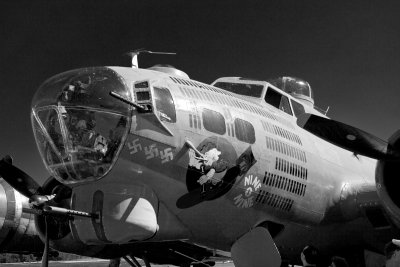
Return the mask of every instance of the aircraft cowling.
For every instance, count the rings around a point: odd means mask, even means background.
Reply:
[[[98,219],[75,218],[71,226],[77,238],[87,245],[118,244],[126,244],[132,242],[145,240],[154,236],[158,230],[157,217],[156,212],[158,209],[158,200],[153,191],[148,187],[142,184],[106,183],[94,184],[90,184],[74,187],[72,197],[72,209],[87,211],[98,215]]]
[[[71,237],[69,242],[64,242],[64,237],[68,239],[71,234],[69,224],[69,220],[64,217],[48,216],[47,215],[48,233],[51,247],[57,250],[59,250],[58,246],[63,243],[66,243],[61,246],[73,247],[76,245]],[[55,188],[58,187],[65,187],[59,181],[51,177],[47,180],[46,180],[42,187],[44,194],[49,195],[54,194]],[[41,215],[35,215],[35,224],[38,234],[43,242],[45,239],[45,217]],[[66,208],[70,208],[70,194],[59,199],[52,200],[49,204],[59,207]]]
[[[73,235],[70,225],[70,220],[64,217],[51,216],[47,216],[48,234],[51,248],[63,252],[93,257],[98,257],[113,258],[115,251],[108,249],[109,253],[102,251],[105,250],[104,246],[89,246],[83,243]],[[44,194],[50,195],[51,194],[58,193],[58,197],[49,202],[50,205],[70,209],[71,207],[71,192],[69,188],[63,185],[55,179],[51,177],[44,183],[42,187]],[[39,236],[44,242],[45,236],[45,218],[41,215],[35,215],[35,225]],[[43,251],[43,244],[39,250]],[[59,193],[61,189],[63,192]]]
[[[102,210],[99,210],[100,218],[96,219],[74,217],[72,221],[64,217],[47,215],[48,234],[51,248],[63,252],[85,256],[103,258],[107,259],[120,257],[128,254],[132,252],[132,247],[126,244],[121,246],[121,238],[124,238],[127,233],[130,239],[138,236],[139,225],[133,227],[136,232],[128,225],[131,217],[137,218],[143,222],[142,230],[139,234],[145,234],[145,237],[153,236],[157,230],[148,228],[154,228],[153,224],[147,225],[149,221],[142,216],[136,216],[135,209],[129,205],[125,205],[127,200],[133,198],[135,194],[122,194],[123,198],[121,199],[121,194],[112,195],[111,198],[117,203],[112,210],[116,213],[109,215],[102,215]],[[123,191],[130,186],[118,184],[117,188],[109,185],[102,187],[92,185],[76,187],[72,189],[62,184],[53,178],[49,178],[42,187],[44,194],[49,195],[55,193],[63,197],[49,201],[49,205],[68,209],[83,210],[87,210],[85,205],[90,204],[91,207],[94,199],[98,194],[99,189],[105,196],[103,202],[106,206],[110,204],[108,201],[110,197],[109,191],[114,191],[118,188]],[[149,207],[146,202],[138,196],[146,197],[151,200],[152,193],[139,186],[136,189],[137,201],[135,207],[146,207],[150,210],[154,210],[153,206]],[[35,222],[38,233],[43,241],[45,237],[45,218],[41,215],[35,215]],[[115,217],[130,207],[131,215],[125,218],[122,224],[115,221]],[[152,199],[153,205],[156,199]],[[98,229],[104,229],[100,233]],[[103,238],[109,238],[109,240],[103,240]],[[95,236],[90,236],[93,232]],[[103,236],[98,234],[103,232]]]
[[[28,208],[29,206],[28,199],[20,194],[1,178],[0,179],[0,253],[36,254],[41,254],[43,248],[43,244],[39,238],[35,226],[33,215],[23,211],[23,208]]]
[[[381,160],[377,162],[376,173],[376,179],[377,191],[380,198],[383,203],[383,206],[390,216],[391,221],[400,229],[400,196],[399,192],[400,184],[400,160]],[[389,144],[395,149],[400,150],[400,131],[398,131],[389,138]]]

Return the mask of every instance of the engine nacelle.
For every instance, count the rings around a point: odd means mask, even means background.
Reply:
[[[131,246],[123,246],[116,244],[109,244],[105,243],[99,244],[89,244],[82,242],[81,238],[78,233],[75,224],[80,219],[69,220],[64,217],[51,216],[47,216],[48,235],[50,243],[50,247],[59,251],[69,253],[92,257],[103,258],[107,259],[120,257],[128,254],[132,252]],[[57,193],[58,197],[51,201],[50,205],[69,209],[73,208],[77,208],[75,201],[72,200],[72,191],[68,186],[63,185],[54,178],[49,178],[42,187],[45,195]],[[41,239],[44,240],[45,236],[45,217],[40,215],[35,215],[35,223],[37,231]],[[85,220],[91,222],[91,219],[85,218]]]
[[[6,182],[0,177],[0,253],[12,253],[31,254],[41,253],[43,250],[43,245],[37,233],[34,222],[34,215],[24,212],[23,209],[29,207],[28,199],[15,190]]]
[[[47,216],[48,235],[50,243],[50,247],[59,251],[89,256],[94,256],[104,248],[102,247],[91,247],[84,244],[81,241],[74,238],[71,232],[70,221],[64,217],[51,216]],[[49,178],[42,187],[44,194],[48,195],[53,194],[57,190],[58,196],[62,196],[52,200],[50,204],[54,206],[70,209],[71,195],[70,189],[53,178]],[[35,215],[35,223],[38,234],[42,240],[44,240],[46,226],[45,217],[41,215]],[[62,193],[58,192],[63,189]]]
[[[400,229],[400,196],[399,192],[400,186],[400,160],[394,160],[388,161],[381,160],[377,163],[376,172],[376,179],[377,191],[380,198],[384,205],[385,210],[388,212],[393,223]],[[389,138],[389,143],[394,149],[399,150],[400,148],[400,130]]]
[[[80,217],[75,218],[71,227],[74,232],[74,236],[86,244],[90,245],[113,244],[127,244],[131,242],[145,240],[154,236],[158,229],[157,218],[158,200],[153,191],[145,185],[130,183],[117,183],[91,183],[75,187],[74,186],[72,198],[72,208],[78,210],[91,212],[98,215],[98,219],[91,219]]]

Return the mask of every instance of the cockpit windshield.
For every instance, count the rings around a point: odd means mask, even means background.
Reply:
[[[231,92],[234,93],[247,96],[255,97],[260,98],[264,87],[263,85],[246,83],[246,84],[241,83],[221,82],[215,82],[214,86]]]
[[[112,90],[129,99],[129,90],[120,77],[112,70],[105,68],[92,68],[72,71],[54,77],[47,81],[40,87],[33,100],[32,116],[32,123],[36,141],[44,163],[53,176],[63,183],[74,183],[84,181],[92,181],[102,178],[112,167],[116,160],[125,139],[130,126],[131,114],[131,107],[122,103],[107,94]]]

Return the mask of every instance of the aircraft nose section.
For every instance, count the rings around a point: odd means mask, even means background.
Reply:
[[[53,105],[71,106],[78,107],[99,109],[126,115],[131,115],[131,110],[130,106],[122,105],[120,101],[108,95],[112,91],[117,93],[127,99],[131,99],[130,90],[124,79],[115,71],[110,68],[104,67],[93,67],[89,68],[77,69],[61,73],[52,77],[47,80],[39,87],[34,96],[32,102],[32,109],[38,109]]]
[[[113,91],[129,99],[131,94],[123,78],[117,73],[111,69],[103,67],[91,68],[74,70],[54,76],[42,84],[36,93],[32,102],[32,108],[31,119],[37,145],[46,167],[51,174],[59,181],[66,184],[94,181],[102,178],[110,171],[116,160],[126,138],[131,123],[132,107],[123,103],[108,94]]]

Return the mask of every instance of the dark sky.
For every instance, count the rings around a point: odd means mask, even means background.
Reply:
[[[122,53],[142,47],[155,51],[177,52],[178,56],[155,56],[145,55],[140,58],[141,67],[149,67],[158,63],[168,63],[188,73],[192,79],[210,83],[221,76],[243,76],[264,79],[283,75],[301,77],[310,83],[314,91],[316,105],[322,108],[330,106],[329,117],[358,127],[385,139],[400,127],[400,93],[399,89],[400,71],[400,1],[370,1],[366,0],[348,1],[295,0],[285,1],[225,1],[221,0],[183,1],[138,1],[60,0],[36,1],[2,0],[0,4],[0,120],[1,124],[0,157],[9,154],[14,156],[15,163],[41,182],[48,176],[39,157],[34,140],[30,120],[30,106],[32,97],[37,87],[47,78],[62,71],[85,66],[111,65],[130,66],[129,58]]]

